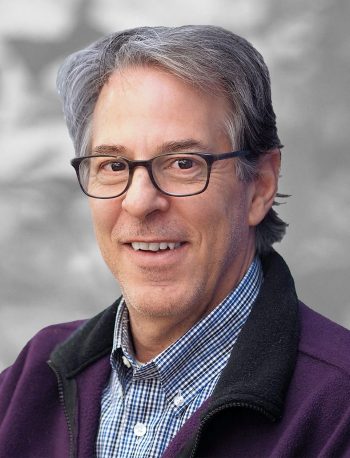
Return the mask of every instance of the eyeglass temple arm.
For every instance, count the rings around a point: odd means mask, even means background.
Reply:
[[[216,161],[216,160],[220,160],[228,158],[237,157],[243,157],[253,153],[251,150],[239,150],[239,151],[224,153],[216,155],[215,155],[213,159]]]

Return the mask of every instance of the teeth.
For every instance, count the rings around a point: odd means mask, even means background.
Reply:
[[[156,252],[160,250],[166,250],[168,247],[170,250],[174,250],[176,248],[180,247],[181,243],[180,242],[174,243],[176,242],[163,242],[159,243],[155,242],[148,243],[144,242],[132,242],[131,244],[132,248],[136,251],[140,250],[147,251],[151,251]]]
[[[160,244],[158,243],[149,243],[148,248],[151,251],[158,251],[160,248]]]
[[[149,245],[148,243],[140,242],[139,243],[140,249],[143,250],[148,250]]]
[[[136,251],[140,249],[140,243],[138,242],[133,242],[132,245],[133,249]]]

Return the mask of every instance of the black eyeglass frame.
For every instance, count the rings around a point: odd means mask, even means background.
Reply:
[[[70,161],[76,173],[81,190],[88,196],[97,199],[110,199],[119,197],[127,191],[131,184],[135,168],[141,166],[146,168],[151,181],[154,187],[163,194],[173,197],[186,197],[200,194],[206,190],[209,183],[212,166],[214,162],[231,158],[244,157],[254,153],[250,150],[238,150],[238,151],[216,154],[209,153],[185,152],[180,153],[189,156],[199,156],[204,159],[207,165],[207,177],[206,182],[202,190],[194,193],[177,195],[178,194],[169,193],[161,189],[154,178],[152,168],[152,163],[156,158],[173,155],[177,153],[168,153],[154,157],[148,160],[131,160],[121,156],[108,155],[104,154],[99,154],[75,158]],[[86,159],[95,157],[109,157],[117,159],[121,159],[127,163],[129,168],[129,177],[124,190],[116,195],[107,197],[98,197],[88,193],[84,188],[81,182],[79,170],[80,164]]]

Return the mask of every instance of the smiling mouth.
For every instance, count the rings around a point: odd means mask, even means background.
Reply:
[[[174,250],[180,247],[184,243],[180,242],[149,242],[151,243],[143,242],[131,242],[130,245],[133,249],[135,251],[148,251],[155,252],[169,250]]]

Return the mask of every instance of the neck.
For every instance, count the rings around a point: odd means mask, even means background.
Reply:
[[[130,323],[130,330],[133,342],[135,357],[140,363],[145,363],[153,359],[171,345],[183,335],[195,324],[197,320],[182,320],[178,323],[170,322],[166,318],[142,317],[135,316],[134,311],[129,309]]]

